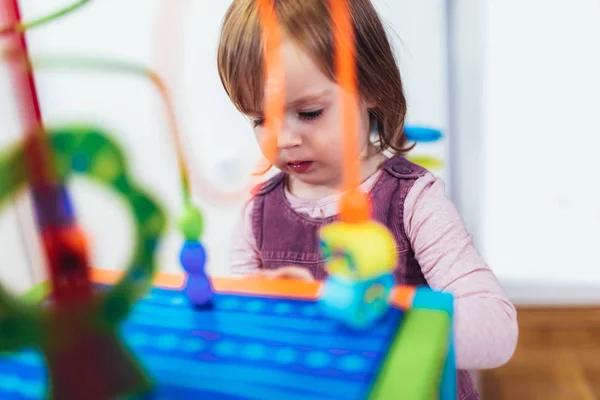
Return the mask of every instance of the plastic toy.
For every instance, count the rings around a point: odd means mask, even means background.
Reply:
[[[325,314],[333,318],[341,318],[348,326],[359,329],[369,328],[389,310],[388,302],[394,283],[393,270],[396,264],[394,239],[388,230],[381,224],[371,221],[360,223],[351,223],[339,222],[328,225],[321,231],[321,248],[326,260],[329,276],[325,282],[321,300]]]
[[[408,140],[410,141],[426,143],[429,142],[435,142],[443,138],[442,132],[437,129],[420,126],[407,126],[405,129],[405,134]]]
[[[203,218],[198,208],[188,204],[183,215],[180,220],[180,228],[185,238],[185,242],[181,251],[180,259],[182,267],[188,274],[185,286],[184,291],[190,302],[197,308],[204,308],[210,306],[213,294],[212,285],[205,271],[206,257],[206,252],[204,247],[198,239],[203,234]]]
[[[164,217],[159,207],[130,177],[125,159],[119,148],[100,131],[87,131],[76,128],[51,131],[46,128],[42,119],[33,78],[29,66],[26,40],[22,28],[17,0],[4,1],[9,26],[1,31],[10,38],[13,83],[15,82],[26,137],[21,145],[2,153],[0,160],[1,179],[0,194],[4,203],[9,195],[16,192],[29,182],[35,207],[36,218],[49,268],[52,291],[52,304],[42,309],[19,303],[0,287],[0,339],[2,350],[16,350],[29,346],[38,346],[48,366],[50,382],[49,397],[64,399],[91,398],[104,399],[126,394],[142,393],[150,389],[150,380],[120,341],[117,330],[132,305],[150,286],[152,274],[155,268],[154,255],[164,224]],[[107,185],[120,193],[130,207],[136,222],[136,248],[130,265],[120,281],[104,293],[94,293],[89,278],[89,264],[85,237],[78,226],[65,184],[72,172],[82,174]]]
[[[394,283],[392,272],[396,262],[395,245],[393,236],[386,227],[372,219],[370,196],[358,189],[359,165],[355,160],[359,159],[357,123],[355,118],[342,118],[340,131],[345,132],[343,139],[344,154],[343,159],[343,192],[340,204],[340,213],[341,221],[325,226],[320,233],[321,237],[321,249],[326,262],[329,275],[324,284],[321,300],[323,311],[332,318],[337,318],[348,326],[359,329],[368,329],[385,315],[389,307],[388,298]],[[336,67],[339,81],[344,90],[342,96],[342,112],[346,115],[353,115],[358,105],[352,23],[346,2],[333,0],[331,8],[336,48]]]
[[[443,135],[440,130],[432,128],[420,126],[408,126],[404,128],[407,140],[417,143],[434,143],[442,139]],[[419,155],[408,155],[407,159],[414,163],[423,167],[429,170],[434,170],[442,168],[444,164],[443,160],[435,156],[424,154]]]
[[[169,276],[160,273],[151,289],[155,268],[154,256],[166,221],[160,206],[129,177],[126,157],[103,130],[80,127],[46,129],[42,119],[29,66],[51,65],[30,60],[23,31],[61,16],[87,2],[82,1],[36,21],[21,24],[17,0],[2,0],[11,16],[8,27],[0,28],[0,36],[11,38],[14,46],[5,56],[15,63],[14,78],[28,136],[21,145],[0,152],[0,205],[11,194],[29,182],[34,197],[40,232],[50,266],[50,281],[35,288],[25,299],[15,299],[0,287],[0,351],[13,352],[0,360],[0,398],[108,399],[139,396],[144,399],[183,398],[232,399],[378,399],[403,398],[411,400],[452,399],[456,393],[454,354],[452,340],[453,296],[424,288],[394,287],[391,272],[396,262],[393,237],[384,226],[372,221],[369,195],[358,191],[356,127],[353,118],[341,118],[344,133],[344,195],[340,203],[341,221],[323,228],[320,236],[330,278],[322,283],[281,280],[209,278],[205,271],[206,251],[201,242],[204,218],[191,199],[188,171],[165,86],[156,74],[136,66],[92,60],[59,60],[58,64],[126,71],[150,78],[158,87],[166,101],[179,162],[184,203],[179,225],[184,241],[180,256],[185,275]],[[123,274],[89,268],[86,240],[77,224],[67,189],[68,178],[76,172],[112,188],[124,196],[138,222],[136,247],[131,265]],[[262,147],[267,160],[272,160],[283,109],[283,86],[279,31],[271,0],[258,0],[266,43],[266,105],[268,136]],[[342,101],[345,115],[351,115],[357,102],[351,26],[346,1],[332,1],[339,82],[347,89]]]
[[[205,271],[206,256],[202,244],[199,240],[203,232],[203,218],[200,210],[193,203],[190,191],[190,180],[188,167],[183,152],[179,129],[169,95],[166,86],[159,76],[151,70],[139,65],[114,60],[83,58],[55,58],[29,59],[25,49],[17,47],[8,50],[6,55],[11,59],[25,58],[27,62],[37,68],[45,68],[68,67],[76,69],[95,69],[104,72],[114,72],[131,74],[140,76],[152,82],[160,93],[165,104],[178,162],[183,199],[183,211],[179,225],[184,241],[181,252],[181,260],[183,269],[188,273],[190,279],[186,284],[186,292],[191,302],[197,307],[204,307],[210,304],[212,290]],[[14,24],[0,30],[0,38],[5,35],[18,34],[65,16],[89,2],[89,0],[81,0],[49,15],[30,22],[20,23],[20,18],[16,18]],[[18,3],[14,1],[14,7],[18,12]]]
[[[124,158],[118,147],[99,131],[85,131],[74,128],[69,130],[49,132],[45,139],[57,160],[56,177],[61,184],[33,189],[45,193],[36,198],[38,217],[51,270],[53,300],[51,308],[42,309],[18,302],[0,287],[0,347],[4,350],[18,350],[24,347],[37,346],[43,354],[49,369],[51,397],[61,399],[88,398],[90,391],[96,393],[99,398],[108,398],[117,394],[145,392],[150,386],[150,381],[129,352],[121,344],[117,334],[118,326],[125,318],[133,303],[149,289],[155,264],[154,258],[158,239],[164,227],[164,217],[160,208],[129,176]],[[75,172],[114,189],[130,208],[136,220],[136,251],[127,272],[119,282],[104,293],[93,293],[89,282],[85,239],[75,224],[73,209],[62,183]],[[0,200],[4,205],[9,196],[24,188],[26,180],[31,179],[31,172],[26,163],[27,158],[25,146],[20,146],[0,155],[0,177],[11,176],[12,180],[1,179]],[[48,196],[45,203],[42,196]]]
[[[319,312],[321,283],[288,280],[212,278],[215,291],[212,308],[199,312],[187,305],[187,298],[181,291],[185,278],[179,275],[157,274],[154,288],[136,304],[121,329],[125,343],[139,359],[155,382],[153,389],[144,399],[223,399],[238,398],[262,400],[296,399],[309,400],[334,399],[371,399],[384,400],[398,398],[414,400],[449,399],[453,396],[440,396],[440,389],[448,384],[450,394],[456,393],[452,388],[454,370],[444,370],[449,348],[452,296],[425,288],[402,287],[395,289],[391,309],[368,333],[349,329]],[[44,392],[44,374],[43,360],[36,351],[25,350],[0,359],[0,399],[39,399]],[[102,287],[111,287],[119,278],[119,272],[93,270],[92,278]],[[37,291],[37,298],[44,297],[43,291]]]

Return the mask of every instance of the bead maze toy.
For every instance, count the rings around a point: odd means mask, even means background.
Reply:
[[[138,184],[128,171],[127,157],[112,138],[101,129],[78,125],[49,129],[42,119],[31,69],[37,65],[28,55],[24,30],[63,16],[87,2],[81,1],[40,20],[22,24],[17,0],[0,0],[9,22],[0,32],[0,37],[12,42],[5,58],[13,64],[13,75],[26,135],[22,142],[0,152],[0,203],[5,207],[9,196],[29,185],[51,279],[21,298],[13,298],[0,284],[0,350],[6,354],[0,360],[0,398],[104,399],[123,398],[158,399],[376,399],[443,400],[456,398],[456,374],[452,331],[453,296],[423,287],[394,286],[391,270],[395,263],[394,239],[385,227],[371,220],[370,197],[358,190],[356,127],[352,118],[341,118],[344,133],[344,195],[340,205],[341,220],[323,228],[320,238],[330,277],[324,283],[256,278],[233,279],[209,277],[204,270],[206,251],[200,241],[203,231],[203,216],[191,200],[187,164],[175,135],[184,199],[183,212],[178,222],[184,239],[180,257],[184,274],[168,275],[157,272],[155,257],[168,219],[157,201]],[[118,192],[136,219],[136,246],[132,260],[123,273],[90,268],[85,238],[68,195],[68,180],[73,174],[83,175]],[[283,109],[283,85],[278,24],[271,0],[257,2],[265,35],[267,139],[261,146],[268,161],[273,157]],[[352,60],[352,27],[345,1],[331,0],[339,80],[347,90],[343,98],[344,115],[351,115],[356,103],[355,69]],[[157,75],[145,73],[165,93]],[[141,71],[122,64],[116,70]]]

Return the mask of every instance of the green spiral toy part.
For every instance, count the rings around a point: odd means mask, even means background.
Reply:
[[[124,319],[134,303],[149,290],[156,267],[156,256],[159,239],[163,235],[166,222],[164,214],[158,204],[135,183],[129,175],[126,160],[123,153],[116,143],[99,129],[82,126],[49,130],[46,141],[54,155],[56,175],[63,182],[74,174],[83,176],[114,190],[131,210],[134,218],[135,232],[135,248],[127,270],[120,281],[98,297],[97,314],[98,322],[113,327]],[[0,348],[15,348],[25,342],[38,341],[39,337],[35,335],[40,325],[41,317],[40,311],[32,306],[19,303],[0,287]],[[0,206],[4,205],[9,198],[19,190],[25,188],[28,178],[23,145],[20,144],[16,147],[0,154]],[[25,337],[18,339],[12,336],[15,331],[24,333]],[[11,329],[5,330],[8,325]]]
[[[72,4],[52,13],[48,15],[34,20],[11,26],[0,27],[0,36],[14,32],[15,30],[20,32],[41,26],[65,16],[80,8],[82,6],[89,2],[91,0],[80,0]]]

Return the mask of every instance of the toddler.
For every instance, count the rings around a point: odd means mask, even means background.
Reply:
[[[515,308],[506,297],[497,279],[476,250],[457,210],[445,195],[443,182],[428,171],[408,161],[404,156],[408,150],[404,129],[406,106],[401,77],[391,46],[381,21],[370,0],[349,0],[355,34],[357,75],[360,105],[356,111],[359,120],[362,190],[370,193],[373,204],[373,217],[391,230],[397,242],[398,262],[394,274],[398,284],[427,285],[433,289],[451,292],[455,297],[455,333],[459,400],[479,398],[467,370],[486,369],[500,366],[510,359],[516,346],[518,331]],[[244,208],[234,240],[231,265],[232,271],[241,274],[261,274],[321,280],[327,276],[319,249],[318,232],[320,227],[336,219],[342,175],[342,134],[339,128],[341,87],[337,85],[334,68],[334,39],[327,0],[276,0],[274,4],[281,30],[284,62],[285,112],[282,130],[277,140],[278,151],[274,164],[281,172],[261,186]],[[228,96],[239,111],[248,117],[258,141],[266,134],[262,109],[264,82],[263,46],[256,0],[234,0],[227,12],[223,23],[218,52],[219,74]]]

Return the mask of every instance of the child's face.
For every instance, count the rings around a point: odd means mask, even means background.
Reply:
[[[340,96],[342,89],[325,75],[321,71],[308,55],[290,41],[283,41],[283,47],[285,78],[285,112],[283,124],[277,143],[278,151],[275,166],[295,178],[307,184],[335,187],[339,186],[341,181],[342,135],[340,131],[341,105]],[[369,134],[369,121],[367,105],[362,102],[354,117],[358,118],[360,143],[362,152],[366,152]],[[250,116],[255,134],[261,143],[266,130],[262,116]]]

